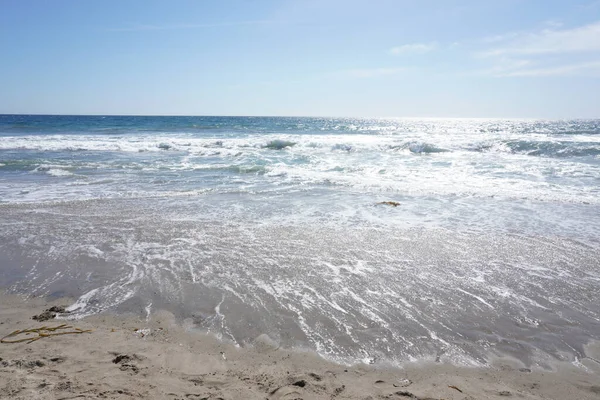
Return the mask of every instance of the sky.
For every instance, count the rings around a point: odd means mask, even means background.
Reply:
[[[343,116],[356,117],[600,118],[600,0],[153,0],[0,0],[0,113],[51,114]]]

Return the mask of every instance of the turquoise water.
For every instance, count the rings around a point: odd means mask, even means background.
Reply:
[[[285,346],[309,348],[335,360],[401,363],[408,360],[441,357],[457,363],[485,363],[493,355],[511,355],[530,365],[547,366],[552,359],[580,361],[586,341],[599,339],[600,242],[600,120],[373,119],[245,117],[0,116],[0,260],[5,260],[0,284],[16,292],[77,298],[74,317],[109,311],[132,311],[144,314],[163,307],[192,320],[196,326],[242,344],[265,332]],[[379,204],[385,201],[399,202],[397,208]]]
[[[597,203],[600,162],[600,121],[540,121],[364,119],[229,117],[138,117],[0,116],[0,173],[5,184],[0,197],[5,202],[39,201],[181,193],[194,190],[284,190],[294,188],[337,188],[377,194],[491,197],[572,203]],[[86,191],[80,187],[98,185]]]

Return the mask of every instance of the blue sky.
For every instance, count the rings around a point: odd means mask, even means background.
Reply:
[[[152,0],[52,0],[0,0],[0,113],[199,115],[289,115],[435,117],[502,117],[581,118],[600,117],[600,0],[243,0],[156,1]]]

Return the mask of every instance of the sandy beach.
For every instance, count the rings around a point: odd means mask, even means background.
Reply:
[[[56,399],[275,400],[345,399],[368,400],[600,400],[600,59],[600,0],[370,1],[316,0],[151,1],[13,1],[0,1],[0,113],[0,400]]]
[[[469,368],[433,363],[408,363],[401,369],[376,367],[363,364],[348,366],[331,363],[309,352],[290,351],[282,348],[263,335],[243,349],[221,341],[211,335],[193,331],[188,321],[179,324],[171,314],[159,310],[147,320],[132,316],[103,314],[74,321],[56,319],[37,321],[31,318],[52,306],[69,304],[65,299],[47,302],[40,298],[26,300],[14,295],[2,294],[0,312],[0,335],[5,336],[17,330],[59,326],[63,324],[92,332],[46,337],[30,342],[0,344],[0,398],[23,399],[121,399],[134,398],[157,399],[443,399],[596,399],[600,398],[600,353],[600,345],[588,346],[589,357],[578,367],[568,364],[557,364],[554,371],[526,369],[507,359],[499,359],[487,368]],[[17,335],[6,340],[16,340],[26,337]]]

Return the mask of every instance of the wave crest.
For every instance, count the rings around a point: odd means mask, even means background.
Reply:
[[[281,150],[288,147],[292,147],[297,144],[294,142],[286,140],[276,139],[268,142],[263,148],[267,148],[277,150]]]
[[[424,153],[425,154],[438,153],[449,152],[450,150],[435,146],[435,145],[423,142],[410,142],[406,147],[410,152],[420,154]]]
[[[491,151],[492,152],[502,152],[532,156],[565,158],[568,157],[579,157],[596,156],[600,155],[600,143],[588,142],[554,141],[507,140],[498,142],[478,144],[467,149],[474,151],[483,152]]]

